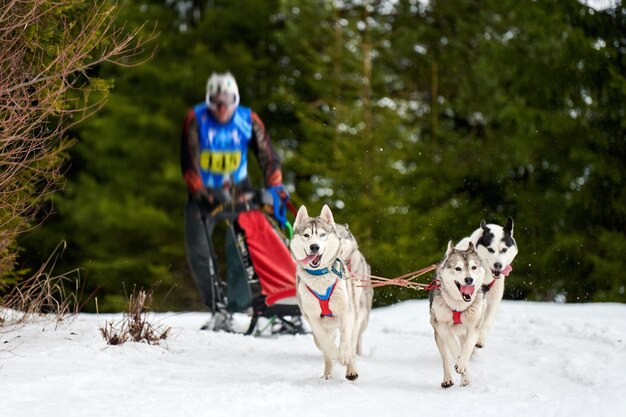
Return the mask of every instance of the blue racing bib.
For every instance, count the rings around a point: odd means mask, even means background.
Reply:
[[[248,145],[252,135],[251,109],[242,106],[238,106],[229,122],[222,124],[218,123],[209,113],[206,103],[199,103],[194,109],[199,130],[200,146],[200,172],[204,185],[208,188],[220,188],[227,184],[237,184],[247,178],[247,155]]]

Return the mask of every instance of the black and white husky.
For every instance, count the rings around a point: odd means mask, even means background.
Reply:
[[[430,321],[435,333],[435,340],[443,362],[444,379],[440,386],[447,388],[453,385],[451,361],[455,361],[454,369],[461,375],[461,386],[469,385],[469,379],[467,375],[468,363],[479,335],[479,327],[483,312],[484,293],[480,290],[487,272],[484,267],[471,242],[466,250],[457,250],[450,241],[444,258],[436,269],[436,278],[440,286],[430,292]]]
[[[513,236],[513,219],[509,216],[504,227],[496,224],[488,224],[483,220],[480,225],[470,236],[463,239],[456,245],[456,249],[466,249],[470,242],[474,245],[478,254],[481,258],[488,273],[483,288],[485,295],[485,309],[479,337],[476,346],[484,347],[486,336],[492,325],[501,302],[504,291],[504,279],[512,270],[511,264],[518,252],[517,244]]]
[[[350,274],[369,275],[370,268],[358,247],[356,241],[346,226],[335,223],[330,208],[324,204],[319,217],[309,217],[305,206],[300,207],[294,223],[294,233],[290,245],[292,255],[297,264],[297,293],[302,314],[310,325],[316,346],[323,354],[325,367],[323,376],[326,380],[332,376],[333,360],[338,359],[341,364],[346,366],[346,379],[355,380],[358,376],[355,360],[356,353],[362,353],[362,335],[367,326],[372,303],[373,289],[358,286],[358,280],[350,280]],[[339,347],[334,343],[339,330]]]

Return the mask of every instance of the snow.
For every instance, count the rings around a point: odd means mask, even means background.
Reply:
[[[584,4],[596,10],[601,11],[608,9],[616,8],[621,0],[579,0]]]
[[[210,316],[205,313],[162,313],[151,316],[150,322],[173,327],[170,337],[160,346],[132,343],[116,346],[106,345],[98,330],[106,321],[119,320],[121,316],[80,314],[77,318],[60,324],[43,320],[25,325],[0,327],[0,415],[10,417],[33,416],[150,416],[290,416],[461,416],[621,416],[626,409],[626,394],[622,378],[626,363],[626,304],[557,304],[505,301],[484,347],[475,353],[470,363],[471,386],[460,387],[458,382],[448,390],[440,388],[442,374],[441,363],[429,322],[427,300],[414,300],[374,310],[365,337],[366,356],[358,358],[359,380],[350,383],[343,376],[343,368],[336,365],[333,379],[322,380],[323,363],[310,335],[253,337],[197,330]],[[236,316],[238,327],[246,327],[247,316]]]

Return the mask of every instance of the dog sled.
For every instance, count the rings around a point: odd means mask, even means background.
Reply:
[[[295,275],[296,266],[292,259],[288,248],[291,231],[284,212],[282,222],[286,227],[281,227],[274,214],[274,200],[279,197],[262,190],[249,194],[243,203],[229,204],[215,208],[211,213],[203,213],[203,223],[208,239],[207,220],[217,223],[224,222],[226,226],[226,261],[229,266],[226,280],[220,273],[218,258],[212,244],[211,249],[212,264],[211,281],[216,292],[227,295],[229,311],[251,311],[251,321],[244,334],[257,336],[269,329],[274,334],[297,334],[304,333],[300,309],[297,301]]]

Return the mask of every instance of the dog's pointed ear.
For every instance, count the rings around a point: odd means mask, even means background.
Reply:
[[[325,204],[322,209],[321,211],[320,218],[330,224],[333,225],[335,224],[334,220],[333,215],[330,208]]]
[[[448,246],[446,252],[446,256],[448,256],[453,252],[454,248],[454,244],[452,240],[450,240],[448,244]]]
[[[469,242],[468,249],[466,249],[470,252],[475,252],[475,247],[473,243],[474,242]]]
[[[296,218],[294,222],[294,228],[304,221],[309,218],[308,213],[306,208],[303,204],[299,209],[297,213]]]
[[[512,217],[508,216],[507,221],[503,229],[505,233],[513,237],[513,231],[514,225]]]
[[[480,227],[485,231],[489,231],[489,228],[488,228],[486,223],[484,219],[480,221]]]

